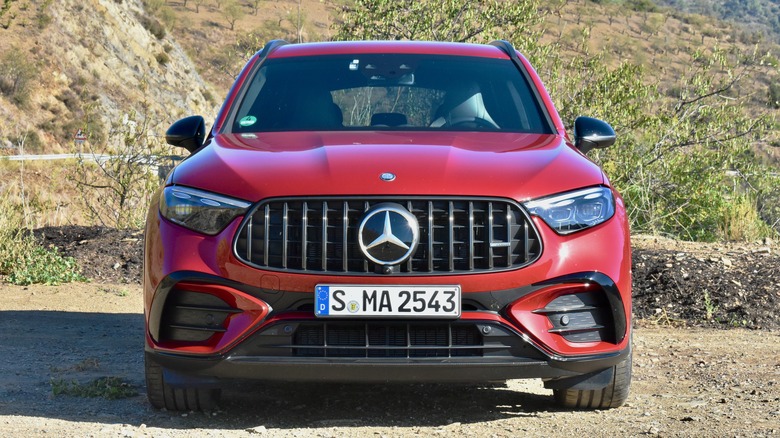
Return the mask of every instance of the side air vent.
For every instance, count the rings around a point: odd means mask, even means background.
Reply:
[[[609,303],[602,291],[563,295],[553,300],[542,309],[535,310],[533,313],[546,315],[553,327],[548,332],[560,334],[567,340],[571,342],[615,342],[615,336]]]
[[[225,320],[232,314],[239,313],[243,311],[232,307],[216,296],[206,293],[176,289],[171,292],[166,302],[162,315],[161,332],[161,341],[176,342],[204,342],[216,333],[225,333]]]

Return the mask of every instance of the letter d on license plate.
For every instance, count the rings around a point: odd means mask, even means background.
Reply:
[[[460,285],[422,285],[418,286],[378,285],[317,285],[315,292],[315,316],[320,317],[380,317],[431,318],[456,318],[460,316],[461,302]]]

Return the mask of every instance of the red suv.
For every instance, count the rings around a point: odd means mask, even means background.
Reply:
[[[584,155],[588,150],[612,145],[616,137],[609,124],[587,117],[577,118],[571,140],[534,68],[504,40],[487,45],[419,42],[354,42],[291,44],[273,40],[252,57],[239,76],[208,135],[200,115],[179,120],[167,131],[167,141],[192,153],[171,172],[149,211],[146,232],[144,282],[146,328],[145,361],[148,398],[154,406],[174,410],[211,409],[224,379],[379,382],[482,382],[521,378],[541,378],[562,406],[573,408],[619,407],[627,398],[631,377],[631,291],[629,230],[623,202],[600,168]]]

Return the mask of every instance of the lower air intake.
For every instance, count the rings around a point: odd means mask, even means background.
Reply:
[[[391,323],[301,323],[293,336],[293,356],[304,357],[404,358],[438,358],[483,356],[483,343],[482,336],[475,325],[457,324],[413,324]]]

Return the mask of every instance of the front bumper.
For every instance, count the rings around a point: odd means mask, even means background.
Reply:
[[[204,274],[179,272],[162,281],[152,306],[146,350],[149,359],[163,366],[167,383],[189,387],[217,385],[221,379],[357,382],[483,382],[522,378],[541,378],[551,381],[576,378],[581,387],[603,387],[604,372],[630,355],[628,320],[617,287],[603,273],[582,273],[516,289],[464,295],[464,310],[460,318],[452,321],[319,319],[313,316],[311,294],[273,293]],[[237,311],[256,301],[254,317],[227,317],[214,325],[211,313],[217,306],[194,313],[188,295],[219,297],[227,307],[221,311],[227,315],[245,315]],[[588,341],[567,341],[558,322],[561,314],[571,315],[571,320],[588,321],[601,328],[574,328],[574,337],[585,331],[597,337]],[[570,297],[587,297],[584,290],[595,295],[590,306],[582,306],[582,310],[561,307],[558,302],[571,303]],[[556,344],[548,339],[555,339],[559,344],[574,345],[581,349],[575,354],[563,354],[548,347]],[[187,331],[180,327],[196,327],[206,334],[200,340],[186,339]],[[228,328],[209,335],[208,327]],[[172,303],[186,310],[177,310],[167,303]]]
[[[230,356],[223,358],[200,358],[147,351],[148,357],[165,368],[165,381],[172,386],[191,387],[218,387],[221,381],[227,379],[245,379],[270,381],[387,383],[392,382],[449,383],[453,382],[472,383],[503,381],[510,379],[539,378],[552,380],[596,376],[601,383],[601,372],[607,370],[631,355],[630,348],[622,352],[578,359],[574,361],[517,359],[483,361],[453,360],[426,360],[386,361],[371,359],[301,359]],[[596,384],[594,389],[606,386]]]
[[[270,350],[283,350],[290,354],[294,349],[316,351],[313,347],[290,347],[290,336],[282,335],[286,327],[297,324],[290,322],[276,324],[249,337],[226,355],[197,356],[155,351],[147,345],[146,352],[148,358],[163,366],[167,383],[173,386],[192,387],[218,387],[223,379],[245,379],[271,381],[388,383],[393,382],[452,382],[473,383],[525,378],[541,378],[551,382],[576,379],[582,389],[591,385],[595,390],[606,385],[603,373],[632,354],[630,345],[622,351],[597,355],[574,357],[556,357],[545,354],[521,335],[504,331],[497,324],[486,321],[475,321],[476,326],[491,327],[498,340],[492,346],[495,353],[475,356],[455,356],[435,357],[440,350],[425,347],[402,352],[405,357],[311,357],[271,355]],[[433,357],[409,357],[409,351],[418,351]],[[496,348],[496,344],[503,344],[502,348]],[[484,346],[491,347],[489,340]],[[349,347],[354,351],[361,348]]]

